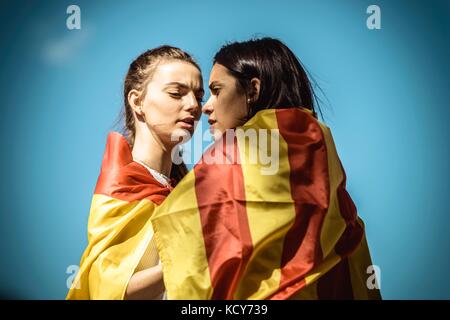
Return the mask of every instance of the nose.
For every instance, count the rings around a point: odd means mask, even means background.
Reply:
[[[198,115],[200,114],[201,110],[201,104],[197,99],[197,98],[194,93],[192,93],[188,95],[186,103],[186,110],[193,114]]]
[[[202,112],[208,115],[210,115],[213,111],[213,107],[211,101],[211,96],[207,101],[202,108]]]

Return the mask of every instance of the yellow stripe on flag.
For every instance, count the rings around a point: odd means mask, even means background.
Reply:
[[[281,275],[280,266],[283,250],[284,237],[295,221],[295,209],[291,195],[289,175],[290,171],[288,159],[288,147],[285,141],[279,134],[275,110],[268,110],[263,113],[259,113],[241,129],[250,131],[256,129],[256,134],[264,134],[264,129],[258,133],[258,129],[271,128],[275,130],[272,138],[270,130],[265,130],[267,135],[267,150],[263,150],[262,146],[251,145],[249,139],[237,133],[238,146],[244,178],[246,202],[246,207],[250,231],[253,242],[253,251],[242,279],[234,295],[234,299],[262,299],[274,293],[279,287]],[[262,151],[269,155],[276,151],[280,155],[287,155],[278,157],[279,161],[279,168],[275,175],[262,175],[262,167],[267,169],[268,165],[262,163],[259,154],[257,154],[257,163],[251,163],[252,152],[256,153]],[[278,139],[279,150],[272,150],[272,139]],[[257,142],[261,141],[258,136]]]
[[[203,299],[210,299],[212,295],[212,288],[200,217],[197,205],[195,190],[195,181],[194,170],[191,170],[158,208],[151,220],[154,228],[156,242],[162,263],[168,299]],[[172,242],[173,235],[182,237],[183,241]]]
[[[89,244],[81,260],[80,269],[66,299],[123,299],[129,281],[153,234],[150,219],[156,205],[149,200],[133,201],[129,202],[112,198],[101,194],[94,194],[92,199],[90,215],[88,225],[88,234]]]

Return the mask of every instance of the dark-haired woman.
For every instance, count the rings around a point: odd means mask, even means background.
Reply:
[[[201,100],[204,94],[200,68],[188,54],[177,48],[166,46],[162,46],[145,52],[132,62],[126,75],[124,89],[125,136],[115,132],[109,134],[101,170],[92,201],[88,227],[88,245],[81,260],[79,271],[68,294],[66,299],[160,299],[164,297],[164,287],[160,262],[153,237],[153,230],[149,220],[155,209],[166,197],[177,182],[187,173],[185,165],[173,165],[172,154],[179,140],[188,138],[193,134],[195,123],[201,115]]]
[[[152,218],[162,264],[168,299],[380,299],[378,287],[365,237],[364,225],[345,187],[346,179],[329,129],[316,118],[314,94],[305,71],[292,51],[278,39],[264,38],[225,45],[215,56],[209,83],[211,95],[203,107],[217,141],[204,155],[202,159],[174,190]]]

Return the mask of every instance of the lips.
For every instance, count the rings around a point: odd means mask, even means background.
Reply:
[[[210,125],[209,129],[210,133],[214,134],[215,130],[214,124],[218,121],[212,119],[208,119],[208,122]]]
[[[191,116],[184,118],[178,121],[179,125],[180,123],[181,128],[185,129],[191,132],[193,132],[195,123],[195,118]]]
[[[193,126],[195,121],[195,118],[191,116],[184,118],[179,121]]]

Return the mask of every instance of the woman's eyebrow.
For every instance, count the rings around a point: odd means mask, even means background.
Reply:
[[[209,89],[211,90],[216,86],[220,86],[220,82],[216,81],[214,81],[209,84]]]
[[[180,82],[170,82],[165,84],[165,87],[174,86],[178,86],[184,89],[189,89],[191,88],[188,84]],[[201,87],[197,87],[199,88],[193,88],[193,91],[204,94],[204,89]]]
[[[183,88],[189,89],[189,87],[186,83],[178,82],[170,82],[165,84],[166,87],[173,86],[179,86]]]

